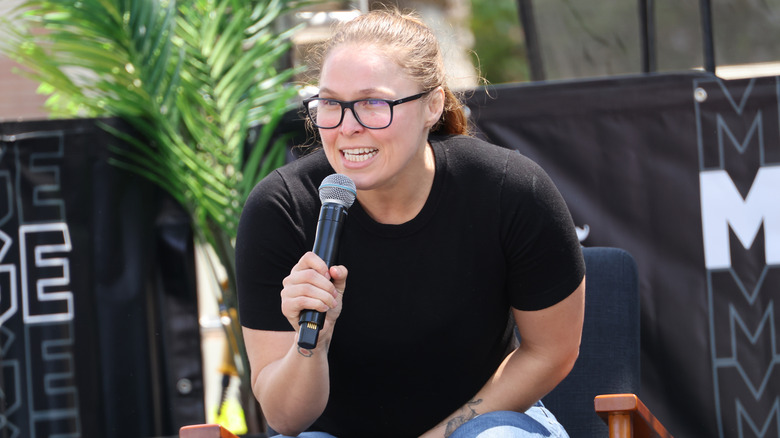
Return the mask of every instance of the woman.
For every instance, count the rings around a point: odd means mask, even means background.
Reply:
[[[578,354],[584,306],[584,264],[569,212],[551,181],[537,165],[519,154],[469,137],[461,104],[446,86],[439,46],[430,30],[416,18],[391,11],[374,11],[342,25],[324,48],[319,76],[319,95],[306,101],[309,119],[317,127],[323,148],[274,172],[258,184],[243,209],[236,249],[240,312],[251,369],[252,385],[270,427],[286,436],[363,437],[469,437],[485,430],[512,434],[479,436],[567,436],[555,419],[538,401],[567,375]],[[349,210],[339,245],[338,264],[329,268],[312,250],[320,204],[316,187],[333,172],[349,176],[357,187],[357,200]],[[316,349],[302,350],[296,344],[299,314],[306,308],[327,313]],[[509,321],[516,323],[523,343],[515,345]]]

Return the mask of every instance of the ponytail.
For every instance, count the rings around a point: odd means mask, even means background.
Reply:
[[[468,120],[463,105],[456,95],[448,87],[443,86],[445,94],[444,109],[441,118],[433,127],[430,134],[453,135],[469,135],[469,129]]]

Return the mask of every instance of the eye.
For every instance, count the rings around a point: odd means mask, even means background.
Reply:
[[[367,109],[373,109],[387,107],[387,102],[383,100],[379,99],[367,99],[359,101],[359,105]]]
[[[324,107],[332,108],[336,108],[341,106],[340,102],[336,100],[326,99],[321,99],[320,101],[319,99],[319,104]]]
[[[316,99],[310,103],[310,108],[315,109],[321,112],[341,112],[341,104],[338,100],[328,99]]]

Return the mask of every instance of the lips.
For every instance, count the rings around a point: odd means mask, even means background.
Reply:
[[[343,155],[346,160],[352,162],[360,162],[365,161],[371,158],[377,154],[377,149],[371,148],[357,148],[353,149],[348,149],[342,150]]]

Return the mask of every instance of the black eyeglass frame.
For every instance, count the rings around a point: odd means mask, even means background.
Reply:
[[[388,127],[392,124],[394,114],[393,107],[400,104],[416,100],[421,98],[431,91],[427,91],[418,94],[395,100],[376,98],[372,98],[360,99],[352,101],[342,101],[334,99],[320,98],[318,94],[303,100],[303,105],[307,116],[314,126],[320,129],[334,129],[340,126],[343,122],[344,115],[346,109],[350,109],[353,115],[360,125],[368,129],[384,129]],[[390,118],[386,126],[379,127],[369,127],[362,122],[354,109],[354,105],[359,102],[364,102],[367,101],[383,101],[389,105],[390,113]],[[339,121],[335,126],[325,127],[318,125],[312,116],[309,110],[309,103],[315,100],[321,100],[339,103],[341,110],[341,115]]]

